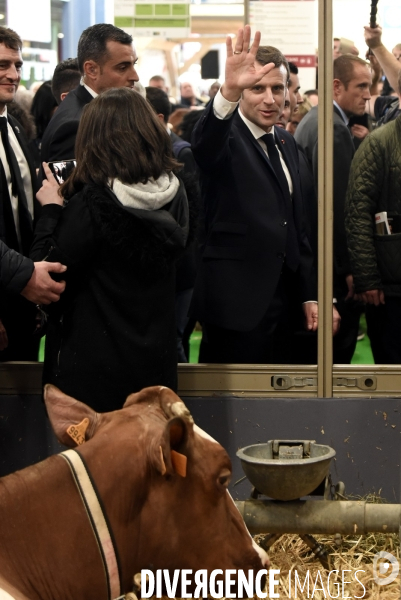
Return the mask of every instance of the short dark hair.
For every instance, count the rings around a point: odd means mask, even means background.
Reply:
[[[111,24],[101,23],[89,27],[82,32],[79,40],[77,53],[79,70],[83,75],[83,65],[88,60],[92,60],[101,66],[107,59],[108,55],[107,46],[107,42],[114,41],[122,44],[131,45],[133,40],[131,36],[121,29]]]
[[[53,115],[55,109],[58,105],[52,91],[50,81],[46,81],[40,86],[35,94],[31,107],[31,113],[34,118],[37,131],[37,137],[41,139]]]
[[[289,68],[290,74],[298,75],[299,71],[298,67],[292,62],[290,61],[288,61]]]
[[[316,89],[312,89],[305,91],[303,95],[306,96],[314,95],[318,95],[318,90]]]
[[[167,95],[164,91],[159,88],[148,86],[145,88],[146,92],[146,98],[157,114],[162,114],[164,118],[165,123],[167,123],[169,116],[171,112],[171,104],[169,99]]]
[[[150,77],[149,82],[152,81],[161,81],[165,83],[165,78],[163,76],[157,75],[153,75],[155,76]]]
[[[5,45],[8,48],[15,50],[22,50],[22,41],[18,34],[13,30],[4,26],[0,26],[0,43]]]
[[[276,68],[284,66],[287,72],[287,83],[290,76],[290,72],[288,62],[282,52],[276,48],[271,46],[259,46],[256,55],[255,60],[263,66],[269,63],[273,62]]]
[[[170,138],[165,128],[160,122],[148,102],[139,94],[129,88],[111,88],[98,96],[85,106],[78,129],[75,148],[77,165],[72,174],[61,187],[61,195],[70,197],[87,183],[92,183],[106,187],[109,183],[109,179],[118,179],[126,184],[145,183],[152,177],[156,179],[164,172],[168,173],[179,169],[180,164],[173,158]]]
[[[78,86],[81,76],[78,65],[78,58],[68,58],[57,65],[54,71],[51,85],[52,87],[52,92],[58,104],[61,104],[61,94],[70,92],[71,91]]]
[[[357,56],[349,54],[345,54],[336,58],[333,63],[333,78],[339,80],[344,86],[346,90],[354,75],[354,65],[359,64],[367,66],[367,62]]]

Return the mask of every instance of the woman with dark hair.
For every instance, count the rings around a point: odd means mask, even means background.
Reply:
[[[129,394],[150,385],[164,385],[176,389],[177,382],[174,261],[184,250],[188,236],[188,203],[184,186],[174,173],[181,165],[173,158],[168,134],[144,98],[128,88],[106,90],[84,108],[76,141],[76,169],[59,189],[45,162],[47,179],[37,196],[43,207],[35,232],[31,257],[63,262],[68,268],[65,277],[67,286],[60,302],[52,306],[48,321],[43,383],[52,383],[68,394],[87,403],[100,412],[120,408]]]
[[[40,156],[41,144],[44,133],[58,105],[51,88],[51,80],[44,82],[38,89],[35,95],[30,109],[36,125],[36,138],[30,143],[30,148],[34,156],[35,168],[40,168]]]

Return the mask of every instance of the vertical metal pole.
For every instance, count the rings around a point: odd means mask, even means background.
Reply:
[[[244,25],[250,24],[249,23],[249,1],[251,0],[244,0]]]
[[[318,146],[318,247],[319,251],[318,270],[318,291],[319,313],[318,346],[318,397],[325,398],[332,398],[332,364],[333,360],[332,339],[333,264],[333,102],[332,98],[333,76],[332,48],[333,40],[332,25],[333,19],[332,10],[333,0],[319,0],[319,42],[318,73],[319,77],[318,86],[319,97]]]

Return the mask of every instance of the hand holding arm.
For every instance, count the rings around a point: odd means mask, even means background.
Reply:
[[[60,263],[50,263],[45,261],[33,263],[35,267],[31,278],[21,293],[26,299],[36,304],[49,304],[57,301],[60,299],[60,295],[65,289],[65,281],[57,282],[52,279],[49,274],[50,272],[63,273],[68,268]]]
[[[251,47],[249,48],[251,33],[250,25],[247,25],[243,28],[239,29],[234,49],[232,39],[229,35],[226,40],[227,55],[225,71],[225,80],[221,88],[221,92],[224,98],[231,102],[237,102],[241,95],[242,91],[255,85],[268,73],[275,67],[273,62],[263,66],[258,66],[255,62],[256,54],[260,44],[261,33],[257,31]]]

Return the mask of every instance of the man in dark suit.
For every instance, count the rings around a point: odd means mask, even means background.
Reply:
[[[346,240],[344,207],[350,169],[355,150],[353,139],[347,124],[352,115],[364,115],[366,103],[370,98],[371,74],[366,62],[356,56],[349,54],[335,58],[334,65],[333,96],[334,100],[333,112],[334,134],[334,177],[333,200],[334,222],[334,275],[333,286],[338,310],[341,316],[341,328],[333,343],[333,363],[350,364],[356,346],[361,310],[361,304],[353,300],[353,284]],[[313,171],[317,187],[318,123],[318,107],[314,107],[302,120],[295,133],[295,139],[302,148]]]
[[[78,43],[78,63],[82,78],[80,85],[74,90],[69,92],[55,113],[46,130],[42,141],[41,154],[41,160],[47,162],[52,161],[67,160],[75,158],[75,141],[79,123],[84,106],[101,92],[114,87],[127,87],[134,88],[134,84],[139,80],[135,67],[137,60],[137,56],[132,43],[132,36],[111,24],[102,23],[94,25],[84,30]],[[40,181],[44,179],[43,171],[40,172]]]
[[[289,75],[288,64],[281,52],[271,47],[259,47],[260,33],[256,32],[254,41],[248,53],[251,31],[247,26],[239,30],[234,49],[231,38],[227,37],[227,54],[225,82],[196,125],[192,139],[193,153],[201,171],[202,194],[205,207],[207,236],[195,288],[191,312],[203,325],[203,334],[200,361],[219,363],[267,363],[290,362],[290,338],[293,328],[294,305],[303,310],[308,330],[317,330],[317,295],[313,258],[303,224],[303,211],[298,168],[298,151],[292,135],[274,126],[283,108]]]
[[[28,257],[33,231],[33,221],[36,186],[36,174],[30,156],[27,143],[19,123],[7,113],[7,105],[13,101],[20,82],[23,61],[21,53],[22,42],[17,33],[8,28],[0,27],[0,211],[0,240],[13,250]],[[34,336],[36,308],[24,298],[3,292],[0,299],[0,361],[19,360],[37,360],[39,338]]]

